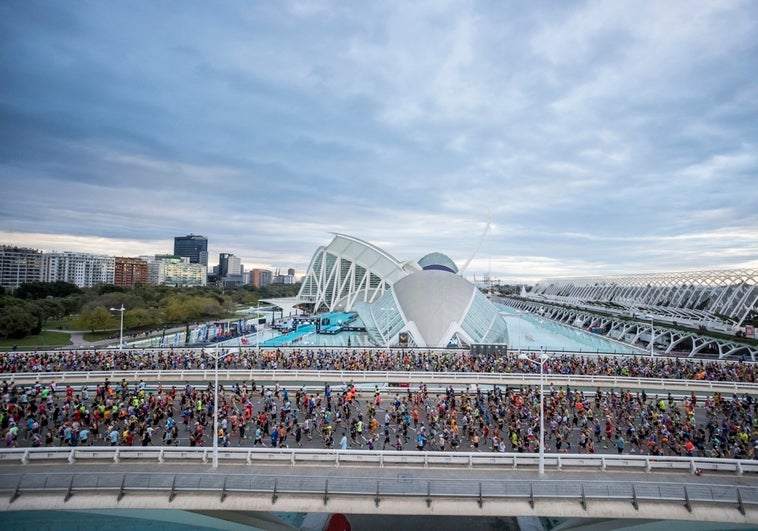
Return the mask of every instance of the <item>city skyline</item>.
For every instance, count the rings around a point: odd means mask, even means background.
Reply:
[[[329,242],[333,233],[351,234],[407,261],[438,250],[461,266],[479,249],[464,275],[530,283],[545,278],[758,267],[758,149],[758,12],[751,3],[737,0],[714,3],[669,2],[642,6],[634,2],[595,3],[390,2],[364,5],[295,1],[269,5],[232,2],[212,8],[184,3],[60,4],[11,1],[0,4],[0,53],[4,70],[0,87],[0,244],[131,257],[172,252],[174,236],[194,233],[208,237],[208,256],[232,252],[247,268],[306,270],[314,249]]]

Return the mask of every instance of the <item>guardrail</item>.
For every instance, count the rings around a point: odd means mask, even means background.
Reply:
[[[501,386],[539,386],[540,374],[525,373],[431,372],[371,371],[268,370],[232,369],[218,369],[219,382],[239,382],[253,380],[257,382],[288,382],[311,383],[337,382],[373,385],[378,384],[384,388],[405,388],[419,384]],[[545,383],[560,386],[658,390],[663,391],[726,392],[733,393],[758,393],[758,383],[753,383],[656,378],[551,374],[545,374]],[[185,370],[171,370],[87,371],[76,372],[0,373],[0,378],[23,385],[30,385],[54,381],[58,383],[102,383],[107,379],[113,383],[126,379],[131,382],[142,380],[150,382],[210,382],[215,378],[215,369],[203,369]]]
[[[292,466],[342,466],[445,468],[477,468],[519,470],[537,470],[539,455],[534,453],[453,452],[387,451],[272,448],[237,448],[219,447],[218,452],[219,464],[282,464]],[[545,470],[557,472],[566,471],[607,471],[688,472],[692,474],[704,471],[732,473],[739,475],[758,473],[758,460],[668,456],[576,454],[545,453]],[[116,462],[200,463],[207,464],[212,459],[213,449],[209,447],[109,447],[86,447],[9,448],[0,450],[0,464],[63,461],[71,464],[101,461]]]
[[[9,495],[9,507],[22,496],[61,493],[64,503],[79,493],[117,494],[117,502],[129,494],[148,494],[151,509],[156,506],[155,495],[164,494],[170,504],[178,495],[203,493],[219,495],[219,501],[213,501],[215,509],[230,495],[243,493],[248,507],[250,495],[271,496],[271,506],[275,508],[278,498],[296,498],[299,505],[309,496],[322,502],[327,511],[330,499],[335,497],[368,498],[379,508],[382,503],[393,500],[425,501],[427,510],[436,499],[445,504],[452,499],[476,501],[481,509],[485,502],[527,501],[534,510],[536,501],[550,503],[542,510],[549,510],[557,501],[579,503],[586,512],[591,501],[613,502],[622,501],[629,503],[639,515],[640,504],[681,504],[692,514],[694,504],[703,504],[709,507],[733,507],[744,517],[748,508],[751,512],[748,521],[755,516],[753,510],[758,504],[758,487],[723,484],[689,484],[665,482],[586,480],[582,481],[539,480],[535,481],[509,478],[493,479],[399,477],[288,475],[245,473],[165,473],[115,472],[111,470],[106,472],[1,474],[0,479],[0,492]],[[347,512],[352,505],[338,502],[340,512]],[[444,504],[435,510],[442,515],[446,512]],[[192,506],[199,509],[197,499],[193,497]],[[722,513],[714,516],[722,521]]]

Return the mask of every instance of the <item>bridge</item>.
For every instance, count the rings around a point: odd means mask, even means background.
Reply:
[[[166,508],[190,510],[329,512],[376,514],[497,516],[506,514],[576,518],[643,518],[758,524],[758,461],[672,457],[546,454],[546,475],[536,474],[538,457],[534,454],[503,454],[480,452],[381,452],[349,450],[219,448],[219,468],[209,467],[212,449],[171,447],[85,447],[69,448],[4,449],[0,453],[0,510],[119,508],[123,509]]]
[[[0,449],[0,511],[86,509],[149,509],[164,508],[196,511],[333,512],[371,514],[496,516],[509,515],[570,518],[656,519],[758,525],[758,461],[670,456],[545,453],[545,474],[538,474],[538,453],[374,451],[303,448],[218,448],[218,468],[212,468],[213,449],[206,447],[112,447],[86,446],[82,447],[10,448]],[[434,393],[452,384],[457,390],[470,386],[539,386],[540,374],[219,369],[219,382],[230,383],[254,380],[267,387],[277,382],[320,390],[324,383],[352,382],[364,392],[379,384],[383,394],[403,393],[423,382]],[[737,382],[549,374],[544,382],[579,389],[611,388],[705,396],[715,393],[757,393],[758,385]],[[125,379],[132,384],[142,380],[152,389],[158,384],[211,383],[216,375],[213,369],[175,370],[86,371],[57,373],[19,373],[3,375],[2,379],[25,386],[53,381],[75,387]]]

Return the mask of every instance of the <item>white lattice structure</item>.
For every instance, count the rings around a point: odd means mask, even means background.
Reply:
[[[425,347],[442,347],[479,343],[507,343],[507,325],[495,306],[471,283],[456,273],[458,269],[450,258],[440,253],[430,253],[419,260],[402,262],[372,244],[344,234],[337,234],[328,246],[318,248],[314,254],[296,301],[301,306],[307,305],[313,313],[334,312],[357,312],[371,341],[377,345],[401,345]]]
[[[746,319],[750,319],[754,316],[758,302],[758,269],[738,269],[665,273],[553,279],[543,280],[536,284],[528,295],[530,299],[540,298],[568,304],[591,305],[596,304],[615,305],[639,313],[653,313],[660,318],[667,318],[691,324],[720,322],[731,328],[740,327]]]
[[[383,250],[365,241],[343,234],[337,234],[328,246],[318,248],[312,258],[298,296],[299,302],[312,304],[314,313],[337,311],[354,311],[357,302],[374,302],[397,281],[411,272],[421,270],[417,264],[410,262],[402,263]]]

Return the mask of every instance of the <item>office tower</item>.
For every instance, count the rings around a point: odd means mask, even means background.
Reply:
[[[173,254],[176,256],[189,258],[190,263],[204,265],[207,269],[208,263],[208,240],[205,236],[191,234],[186,236],[178,236],[174,238],[174,250]]]

